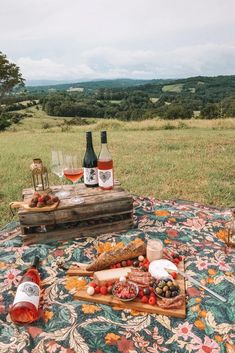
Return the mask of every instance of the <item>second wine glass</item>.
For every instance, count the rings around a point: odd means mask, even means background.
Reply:
[[[73,183],[74,187],[74,191],[75,196],[72,197],[72,201],[78,204],[84,202],[84,199],[79,196],[78,193],[76,185],[83,175],[83,169],[80,165],[78,161],[78,159],[76,155],[66,154],[64,157],[64,176]]]
[[[63,180],[64,172],[63,174],[64,168],[64,159],[63,152],[58,150],[52,150],[51,153],[51,171],[60,178],[61,184],[61,189],[56,193],[56,197],[57,196],[61,199],[68,197],[70,194],[69,192],[64,190],[63,184]]]

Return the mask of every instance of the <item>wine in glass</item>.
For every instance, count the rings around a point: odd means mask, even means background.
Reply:
[[[63,182],[64,170],[64,159],[63,152],[58,150],[52,150],[51,153],[51,171],[60,178],[61,189],[56,193],[56,197],[57,196],[61,199],[68,197],[70,194],[69,192],[64,190]]]
[[[80,179],[83,175],[83,169],[80,165],[78,161],[78,159],[76,155],[67,154],[67,155],[63,156],[65,157],[64,160],[65,164],[64,165],[64,170],[63,172],[65,177],[73,183],[74,187],[75,195],[72,199],[72,201],[78,204],[84,202],[84,199],[80,198],[82,197],[79,197],[76,185]]]

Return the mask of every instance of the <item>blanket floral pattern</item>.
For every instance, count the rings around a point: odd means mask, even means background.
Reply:
[[[0,232],[0,352],[38,353],[42,352],[57,353],[135,353],[142,352],[147,353],[178,352],[205,353],[234,352],[234,333],[235,303],[233,267],[234,263],[234,250],[226,246],[224,239],[226,235],[223,226],[224,222],[228,217],[228,213],[186,201],[160,201],[148,198],[135,198],[135,228],[118,234],[107,234],[94,238],[90,237],[51,244],[24,246],[17,223],[12,223]],[[69,265],[75,262],[90,262],[98,249],[101,251],[109,248],[111,244],[122,242],[126,244],[137,237],[144,239],[157,237],[161,239],[167,248],[174,249],[185,256],[185,267],[188,274],[195,276],[205,285],[227,298],[227,303],[223,303],[187,282],[187,316],[185,320],[152,314],[147,314],[74,300],[74,294],[86,285],[84,278],[65,276],[66,270],[57,266],[59,260]],[[27,268],[35,255],[39,255],[42,260],[41,274],[43,289],[41,304],[42,312],[40,320],[28,326],[17,326],[11,322],[8,310],[12,302],[23,271]]]

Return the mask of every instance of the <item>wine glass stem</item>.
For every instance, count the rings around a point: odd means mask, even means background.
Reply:
[[[74,193],[75,197],[78,197],[78,192],[77,183],[75,182],[73,183],[74,189]]]
[[[61,190],[64,191],[63,178],[64,177],[60,177]]]

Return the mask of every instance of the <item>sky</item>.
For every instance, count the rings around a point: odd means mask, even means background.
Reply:
[[[235,0],[54,0],[0,0],[0,49],[9,59],[18,64],[25,80],[37,80],[80,81],[98,79],[125,78],[151,79],[166,78],[178,78],[202,75],[207,76],[226,75],[235,74]]]

